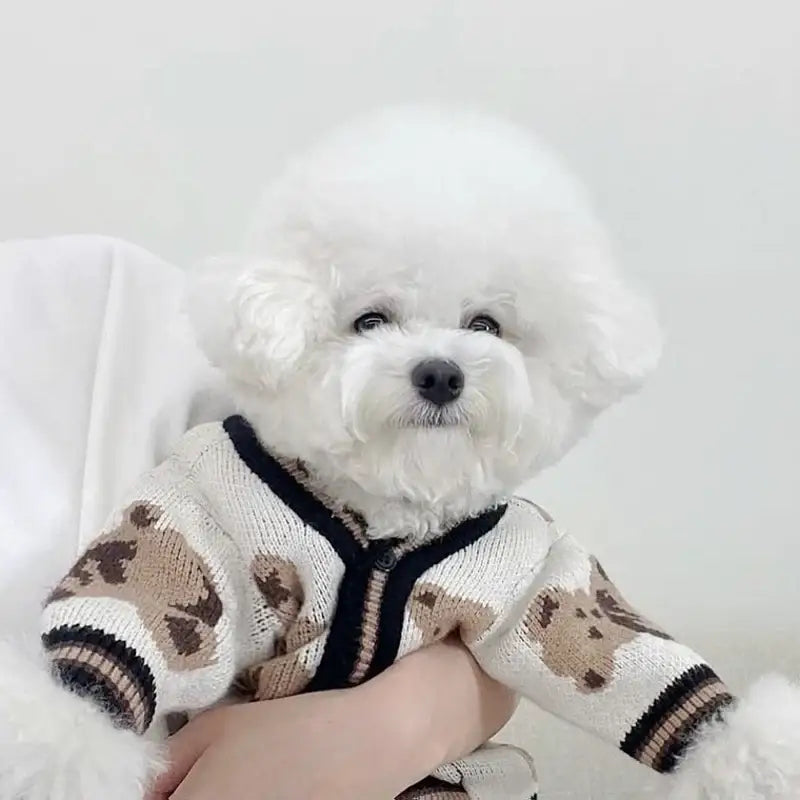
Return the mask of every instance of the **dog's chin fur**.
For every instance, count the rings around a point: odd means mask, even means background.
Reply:
[[[275,424],[280,419],[261,404],[250,408],[245,402],[243,409],[261,439],[282,456],[301,459],[308,467],[312,484],[335,505],[357,509],[369,522],[368,534],[373,538],[406,537],[421,540],[435,536],[462,519],[476,514],[504,497],[506,482],[497,474],[498,466],[492,447],[484,459],[467,427],[458,425],[435,428],[387,426],[380,434],[371,436],[365,441],[343,434],[337,446],[316,446],[309,436],[298,447],[298,439],[289,428]]]
[[[401,536],[422,539],[435,536],[457,522],[497,503],[525,477],[537,448],[532,440],[542,414],[531,409],[531,394],[523,360],[514,349],[487,336],[424,329],[420,335],[398,330],[340,342],[322,349],[322,357],[310,358],[274,390],[239,388],[244,411],[262,440],[281,455],[304,460],[318,489],[339,503],[361,511],[369,523],[369,535],[378,538]],[[466,387],[458,401],[441,409],[421,399],[411,387],[408,375],[414,365],[432,352],[457,360],[466,377]]]
[[[51,677],[41,656],[26,658],[19,644],[0,641],[0,800],[141,800],[149,783],[163,767],[160,750],[157,744],[128,731],[115,727],[109,718],[88,700],[68,692]]]
[[[779,676],[773,675],[761,678],[733,709],[725,714],[723,719],[709,725],[700,731],[693,746],[680,766],[668,793],[668,800],[793,800],[800,798],[800,688]]]

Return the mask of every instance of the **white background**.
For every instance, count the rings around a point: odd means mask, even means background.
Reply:
[[[800,673],[800,532],[797,519],[800,386],[800,225],[800,46],[800,15],[795,0],[674,0],[664,3],[611,0],[449,0],[277,2],[273,0],[99,2],[29,0],[5,5],[0,24],[0,238],[80,232],[122,235],[182,265],[203,254],[235,246],[260,187],[287,153],[353,112],[391,101],[441,99],[492,108],[533,127],[562,151],[591,187],[628,269],[652,290],[670,334],[663,369],[644,393],[607,416],[587,442],[531,490],[601,555],[607,568],[642,608],[706,653],[737,688],[766,667]],[[642,772],[613,754],[604,754],[526,710],[513,722],[511,735],[539,751],[544,799],[641,797]]]

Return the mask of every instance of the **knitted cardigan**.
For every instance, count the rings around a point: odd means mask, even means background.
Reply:
[[[190,430],[168,460],[144,477],[124,507],[50,594],[44,612],[43,643],[57,675],[74,690],[89,693],[124,725],[140,733],[170,713],[204,709],[235,689],[257,700],[351,686],[375,676],[399,658],[455,631],[489,674],[556,715],[589,730],[656,771],[671,771],[697,727],[733,700],[724,685],[700,657],[639,615],[621,596],[599,563],[537,506],[516,497],[460,523],[443,536],[425,543],[371,539],[364,518],[311,491],[305,466],[270,455],[243,417]],[[489,744],[406,792],[402,798],[472,798],[484,800],[529,800],[538,791],[531,758],[516,748]]]

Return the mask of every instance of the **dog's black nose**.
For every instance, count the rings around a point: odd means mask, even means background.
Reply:
[[[411,382],[417,389],[421,397],[437,405],[444,405],[458,399],[464,387],[464,375],[459,366],[449,361],[437,359],[429,359],[421,362],[415,366],[411,374]]]

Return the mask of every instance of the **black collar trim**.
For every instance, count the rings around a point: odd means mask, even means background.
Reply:
[[[304,521],[327,538],[345,564],[349,564],[358,559],[362,549],[354,538],[352,533],[337,515],[316,496],[291,475],[279,461],[264,448],[249,422],[239,414],[224,419],[223,426],[242,461],[296,514]]]

